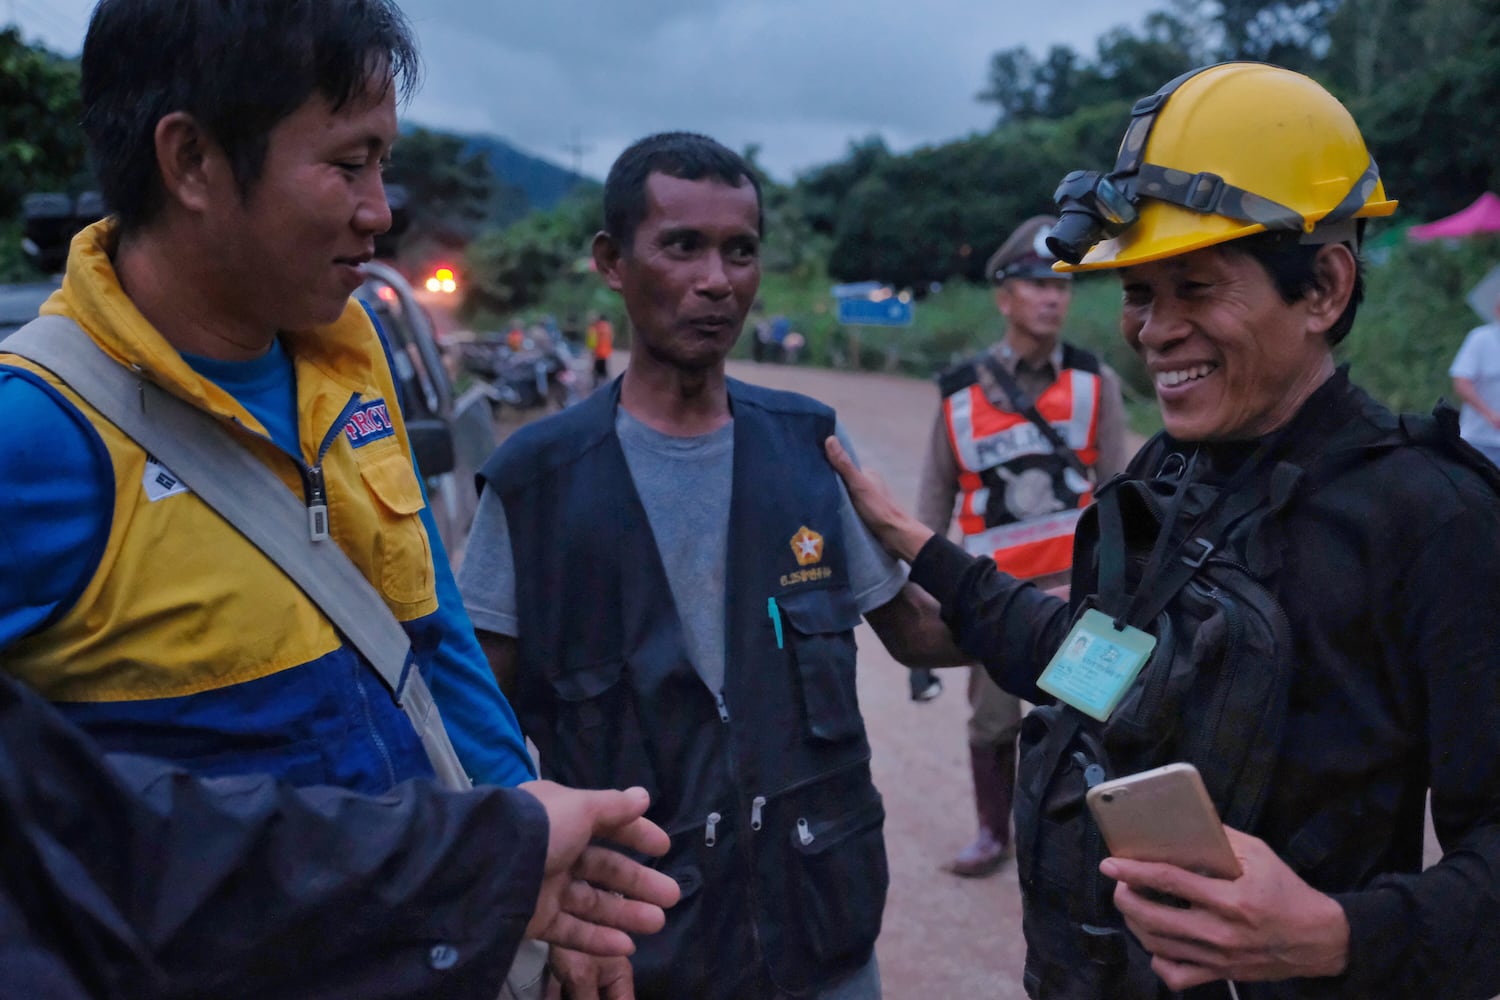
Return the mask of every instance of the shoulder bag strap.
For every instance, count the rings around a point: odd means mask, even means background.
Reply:
[[[1087,479],[1092,480],[1087,469],[1070,446],[1051,423],[1044,418],[1037,409],[1034,401],[1024,394],[1014,379],[999,361],[990,354],[986,354],[983,363],[1009,399],[1016,412],[1024,416],[1035,425],[1052,446],[1057,455],[1077,473]]]
[[[0,342],[0,351],[28,358],[53,372],[111,422],[167,467],[268,557],[311,599],[374,669],[417,730],[439,779],[449,787],[466,788],[471,784],[456,755],[425,682],[414,667],[409,638],[379,594],[338,545],[311,541],[306,533],[306,508],[278,477],[233,438],[218,421],[108,357],[76,323],[64,317],[44,315]]]

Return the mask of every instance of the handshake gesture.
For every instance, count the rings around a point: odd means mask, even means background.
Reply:
[[[664,909],[678,902],[680,889],[674,880],[594,841],[603,841],[647,855],[663,856],[671,844],[665,832],[644,817],[650,801],[645,789],[611,790],[576,790],[541,780],[519,786],[542,803],[549,818],[548,847],[542,882],[534,914],[525,935],[557,946],[603,957],[627,956],[635,950],[630,935],[654,933],[664,926]]]

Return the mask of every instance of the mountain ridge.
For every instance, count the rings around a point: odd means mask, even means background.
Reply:
[[[523,191],[533,210],[546,210],[555,206],[577,185],[597,186],[598,182],[540,156],[528,152],[505,138],[487,133],[475,133],[435,127],[418,122],[403,123],[403,131],[418,128],[455,137],[463,142],[463,152],[468,153],[477,152],[483,156],[498,179]]]

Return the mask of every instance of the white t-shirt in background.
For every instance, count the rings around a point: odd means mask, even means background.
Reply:
[[[1490,323],[1471,330],[1457,354],[1449,370],[1450,377],[1470,379],[1480,396],[1491,409],[1500,411],[1500,323]],[[1477,447],[1488,449],[1500,447],[1500,428],[1494,427],[1482,414],[1466,403],[1461,406],[1460,425],[1462,437]]]

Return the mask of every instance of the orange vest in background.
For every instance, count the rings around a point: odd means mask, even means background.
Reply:
[[[608,360],[612,354],[613,332],[612,326],[608,320],[601,318],[589,326],[588,345],[596,357],[602,360]]]
[[[1073,533],[1080,513],[1092,500],[1093,483],[1070,468],[1037,426],[1023,415],[998,408],[987,397],[973,363],[943,381],[943,411],[958,468],[961,497],[959,520],[965,549],[974,555],[990,555],[1001,570],[1025,580],[1068,570],[1071,566]],[[1036,401],[1037,410],[1073,449],[1084,465],[1092,467],[1098,461],[1098,419],[1102,387],[1100,375],[1067,367]]]

